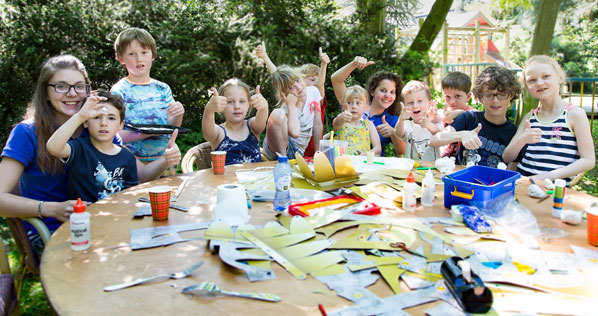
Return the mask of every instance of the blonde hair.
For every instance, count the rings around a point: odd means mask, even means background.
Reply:
[[[300,67],[299,70],[304,76],[304,78],[312,77],[314,76],[318,76],[321,68],[314,64],[308,63],[309,64],[305,64]]]
[[[287,65],[282,65],[277,68],[277,70],[271,74],[273,85],[276,91],[279,104],[282,100],[282,94],[286,94],[290,90],[291,86],[299,80],[303,78],[302,74],[294,68]]]
[[[367,105],[368,101],[367,92],[363,87],[356,85],[347,88],[343,97],[343,103],[345,104],[351,100],[356,99],[360,99],[364,100]]]
[[[131,43],[135,40],[137,40],[143,48],[152,50],[152,57],[156,58],[157,54],[156,45],[155,41],[151,34],[146,30],[140,28],[132,27],[122,31],[117,37],[114,44],[115,54],[117,60],[124,55],[126,50]]]
[[[415,92],[423,90],[425,91],[428,98],[429,99],[431,99],[431,93],[429,87],[424,83],[420,81],[415,80],[411,80],[404,86],[401,92],[401,96],[404,98],[408,95]]]
[[[218,95],[223,96],[227,90],[233,87],[238,87],[242,89],[246,92],[247,97],[247,101],[249,105],[246,115],[249,114],[252,109],[250,101],[250,96],[251,98],[252,91],[251,87],[238,78],[231,78],[218,87],[217,92],[218,90]],[[218,117],[220,118],[224,117],[224,120],[226,120],[223,113],[218,113]]]
[[[535,55],[528,59],[524,67],[523,72],[523,78],[524,86],[528,87],[527,86],[526,81],[525,71],[529,66],[533,62],[544,64],[552,66],[559,78],[559,84],[562,84],[566,78],[566,74],[560,65],[552,58],[548,56],[544,55]]]

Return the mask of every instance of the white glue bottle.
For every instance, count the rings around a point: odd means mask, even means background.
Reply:
[[[421,204],[424,206],[432,206],[434,205],[435,183],[435,179],[434,181],[433,175],[430,169],[429,168],[422,182],[422,193]]]
[[[405,183],[403,187],[403,198],[402,205],[404,210],[409,211],[413,211],[416,209],[417,197],[416,198],[417,190],[417,184],[415,183],[415,179],[412,173],[410,172]]]
[[[70,216],[71,247],[72,250],[77,251],[81,251],[89,248],[90,244],[90,214],[86,211],[86,207],[80,197],[73,208],[74,212]]]

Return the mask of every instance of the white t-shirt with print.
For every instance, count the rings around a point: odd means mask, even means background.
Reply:
[[[307,86],[306,89],[306,99],[301,111],[298,111],[298,118],[300,126],[300,133],[298,138],[293,138],[299,148],[303,151],[308,145],[313,133],[313,126],[316,108],[319,108],[319,104],[322,98],[320,94],[318,89],[314,86]],[[281,108],[288,116],[288,109],[286,104],[283,104]]]
[[[405,157],[417,160],[430,161],[434,161],[440,157],[440,147],[435,147],[429,146],[429,142],[432,137],[433,136],[429,130],[410,120],[404,122],[404,128],[405,134],[403,139],[406,143],[406,150]],[[435,126],[442,131],[443,128],[443,123],[436,123]]]

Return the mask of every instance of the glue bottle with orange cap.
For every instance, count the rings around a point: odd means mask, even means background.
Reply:
[[[86,205],[82,202],[81,198],[79,198],[73,208],[74,212],[70,216],[71,247],[71,249],[75,251],[79,251],[86,250],[90,245],[90,214],[86,210]]]
[[[417,185],[415,182],[415,179],[411,171],[408,176],[406,181],[403,186],[403,196],[402,205],[404,210],[409,211],[414,211],[416,208],[417,199],[416,201]]]

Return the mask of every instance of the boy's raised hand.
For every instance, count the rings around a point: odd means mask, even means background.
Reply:
[[[266,48],[265,43],[263,40],[262,43],[256,47],[256,52],[257,56],[261,58],[261,59],[265,59],[267,56]]]
[[[353,62],[356,68],[362,70],[368,66],[374,64],[374,61],[369,61],[365,58],[360,56],[356,56]]]
[[[478,149],[482,144],[481,140],[479,139],[478,134],[482,127],[481,123],[478,123],[478,126],[473,130],[469,131],[465,131],[464,136],[462,136],[461,141],[464,147],[469,150]]]
[[[381,124],[376,127],[381,136],[386,137],[390,137],[394,132],[394,127],[391,127],[386,121],[385,116],[382,116],[382,124]]]
[[[330,63],[330,59],[328,55],[322,51],[322,47],[319,47],[319,54],[320,60],[322,65],[328,65]]]
[[[257,111],[264,109],[268,107],[268,104],[266,100],[260,92],[260,86],[258,85],[255,90],[255,94],[250,97],[250,105],[254,107]]]
[[[85,121],[96,117],[102,114],[106,114],[106,106],[98,104],[103,101],[108,100],[104,97],[102,97],[95,95],[93,96],[89,96],[84,104],[79,111],[78,114],[81,119]]]
[[[437,105],[435,101],[432,101],[432,105],[430,107],[428,111],[428,116],[429,120],[433,123],[438,123],[437,119],[438,117],[438,110]]]
[[[400,119],[404,120],[408,120],[411,116],[411,112],[408,108],[403,102],[400,102],[401,106],[402,106],[402,110],[400,115]]]
[[[532,144],[541,141],[542,137],[542,130],[538,128],[532,128],[529,120],[526,120],[526,127],[521,137],[524,140],[525,144]]]
[[[183,106],[180,102],[176,101],[172,101],[174,102],[169,103],[169,107],[167,109],[167,113],[168,117],[178,117],[184,115],[185,111]]]
[[[211,88],[212,96],[206,106],[209,111],[214,112],[221,112],[225,109],[227,101],[226,97],[218,95],[218,91],[213,87]]]
[[[176,139],[178,134],[178,129],[175,129],[173,132],[171,137],[167,145],[164,153],[164,157],[166,161],[168,166],[172,165],[176,165],[180,162],[181,156],[180,150],[175,142]]]

